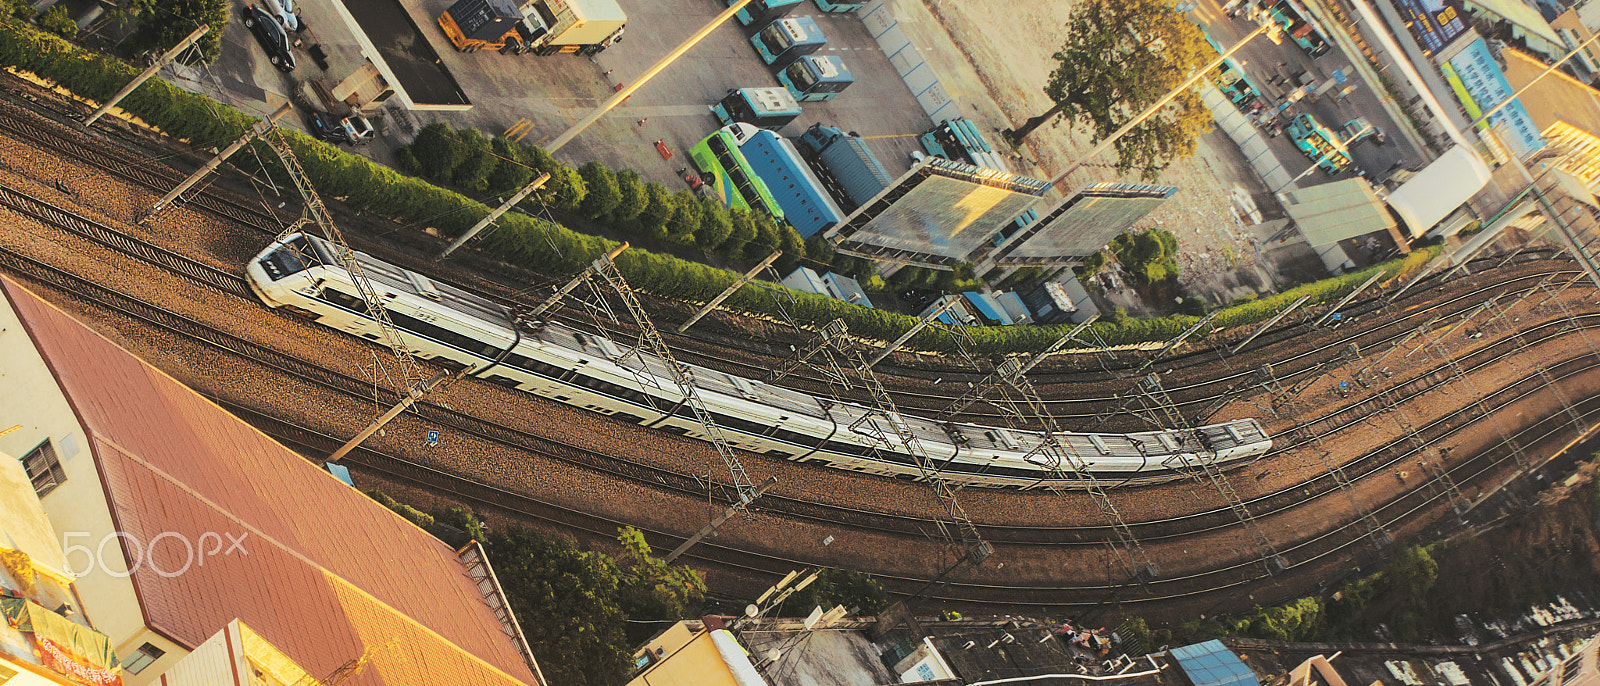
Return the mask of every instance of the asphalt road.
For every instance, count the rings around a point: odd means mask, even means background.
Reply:
[[[1368,172],[1368,177],[1376,181],[1384,178],[1392,165],[1415,166],[1424,159],[1398,131],[1398,126],[1381,105],[1378,95],[1350,69],[1351,58],[1335,48],[1314,60],[1285,35],[1280,46],[1262,35],[1233,54],[1234,58],[1263,92],[1265,102],[1277,105],[1294,86],[1293,77],[1304,70],[1321,85],[1338,71],[1345,73],[1347,81],[1314,101],[1308,97],[1290,105],[1280,116],[1286,126],[1291,118],[1302,113],[1310,114],[1325,126],[1342,136],[1344,123],[1362,117],[1388,134],[1386,143],[1380,144],[1369,138],[1358,141],[1349,149],[1355,166]],[[1201,0],[1191,15],[1224,50],[1256,29],[1256,24],[1243,16],[1231,20],[1222,10],[1218,0]],[[1286,134],[1268,141],[1286,170],[1297,175],[1312,166],[1313,161],[1298,150]],[[1318,169],[1301,178],[1300,185],[1309,186],[1340,178],[1350,178],[1348,173],[1334,177]],[[1334,96],[1350,84],[1356,87],[1343,101]],[[1321,22],[1327,30],[1339,30],[1328,22]]]

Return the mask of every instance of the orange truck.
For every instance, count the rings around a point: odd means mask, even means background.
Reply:
[[[533,54],[544,55],[575,53],[586,56],[599,53],[622,38],[627,17],[615,0],[458,0],[437,19],[442,30],[459,51],[474,52],[486,49],[497,50],[505,54]]]

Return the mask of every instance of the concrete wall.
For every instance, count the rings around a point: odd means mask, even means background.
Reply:
[[[870,32],[924,110],[935,124],[964,116],[959,106],[940,83],[931,65],[922,58],[921,52],[901,29],[886,0],[872,0],[857,11]]]

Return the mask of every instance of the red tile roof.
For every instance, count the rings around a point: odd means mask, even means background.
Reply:
[[[7,278],[2,287],[81,420],[103,474],[119,530],[146,545],[164,531],[179,535],[164,537],[133,576],[150,627],[194,647],[238,617],[314,675],[323,676],[366,652],[370,662],[350,684],[465,684],[479,686],[537,682],[450,548],[171,378],[126,352]],[[186,540],[199,545],[206,533],[204,548],[226,550],[241,535],[245,554],[199,556],[185,570]]]

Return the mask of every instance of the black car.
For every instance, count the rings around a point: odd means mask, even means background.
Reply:
[[[242,11],[243,24],[250,29],[267,54],[271,63],[282,72],[292,72],[295,68],[295,58],[292,52],[286,32],[272,15],[252,3]]]

